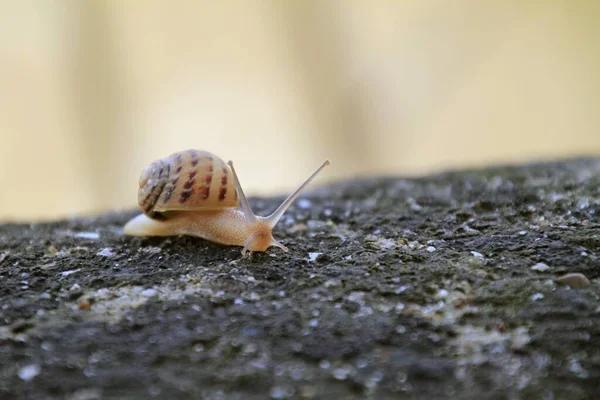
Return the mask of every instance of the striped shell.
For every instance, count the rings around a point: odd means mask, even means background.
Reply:
[[[197,150],[185,150],[153,162],[142,171],[139,182],[138,203],[146,215],[152,218],[160,218],[162,212],[173,210],[187,210],[191,211],[220,209],[238,206],[238,196],[231,170],[223,160],[209,152]]]

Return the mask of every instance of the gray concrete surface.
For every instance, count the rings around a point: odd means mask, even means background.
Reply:
[[[363,179],[324,186],[298,200],[275,230],[275,236],[292,250],[286,254],[276,248],[241,261],[240,248],[226,247],[189,237],[135,238],[122,236],[122,225],[138,211],[42,224],[0,224],[0,399],[262,399],[269,398],[360,399],[417,398],[490,399],[600,399],[600,160],[584,159],[552,163],[447,173],[418,179]],[[263,215],[272,210],[282,199],[251,199],[252,206]],[[567,273],[581,273],[583,277],[558,280]]]

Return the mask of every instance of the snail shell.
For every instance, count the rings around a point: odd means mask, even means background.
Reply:
[[[187,150],[172,154],[149,165],[142,172],[139,180],[138,203],[145,214],[151,218],[160,219],[164,217],[163,213],[173,210],[185,210],[189,211],[214,210],[225,208],[238,207],[238,196],[231,170],[223,160],[210,152],[198,150]]]

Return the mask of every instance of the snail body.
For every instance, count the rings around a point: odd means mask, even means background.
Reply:
[[[272,230],[287,209],[304,189],[325,166],[329,165],[328,159],[303,183],[270,215],[266,217],[256,216],[249,205],[231,161],[226,164],[218,157],[209,152],[197,150],[188,150],[173,154],[150,164],[141,172],[138,193],[138,203],[143,212],[128,222],[124,228],[124,233],[133,236],[160,236],[187,235],[200,237],[207,240],[225,245],[243,246],[242,255],[246,255],[247,251],[263,252],[273,245],[287,252],[287,248],[272,237]]]

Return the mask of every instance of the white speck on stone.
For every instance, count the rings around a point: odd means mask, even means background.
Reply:
[[[82,269],[76,269],[74,270],[70,270],[61,272],[61,276],[64,277],[68,276],[75,273],[79,272]]]
[[[540,262],[531,267],[531,270],[541,272],[549,270],[550,268],[548,265],[542,262]]]
[[[194,348],[193,346],[195,352],[203,352],[205,347],[204,346],[203,344],[199,343],[198,343],[194,345]]]
[[[253,301],[257,301],[261,300],[261,299],[260,295],[255,292],[251,292],[248,297],[248,300]]]
[[[306,224],[309,230],[316,230],[325,228],[327,225],[327,223],[323,221],[312,220],[308,220]]]
[[[422,245],[417,241],[412,241],[408,243],[408,247],[411,249],[417,249],[422,247]]]
[[[40,365],[36,364],[33,364],[22,367],[20,370],[19,368],[18,374],[19,378],[23,380],[24,381],[29,381],[34,378],[40,373],[41,369]]]
[[[319,364],[319,367],[322,369],[329,369],[330,365],[329,361],[325,360],[321,360]]]
[[[407,290],[408,288],[408,286],[407,285],[403,285],[395,289],[394,293],[396,294],[400,294]]]
[[[521,349],[525,347],[529,343],[531,339],[528,333],[527,328],[523,327],[517,327],[512,333],[510,341],[512,349]]]
[[[582,367],[578,360],[574,358],[570,360],[570,366],[569,368],[571,372],[575,374],[578,378],[583,379],[587,379],[589,376],[589,372]]]
[[[296,203],[300,209],[308,209],[312,206],[312,202],[310,200],[306,199],[298,199]]]
[[[73,284],[69,290],[72,292],[76,292],[81,290],[81,288],[79,284],[75,283],[76,284]]]
[[[317,327],[319,324],[319,323],[318,319],[311,319],[309,322],[309,326],[313,327]]]
[[[418,211],[422,210],[422,206],[419,205],[414,198],[409,198],[406,200],[412,211]]]
[[[556,202],[563,199],[566,196],[563,194],[555,193],[551,193],[550,196],[550,198],[552,202]]]
[[[437,249],[433,246],[428,246],[426,250],[431,253],[431,252],[435,252],[436,250]]]
[[[310,262],[314,262],[322,253],[318,252],[309,252],[309,260]]]
[[[348,301],[360,303],[364,301],[364,297],[365,293],[360,291],[354,291],[347,295],[346,298]]]
[[[377,230],[372,234],[370,234],[365,237],[365,242],[372,248],[385,250],[390,249],[396,246],[396,241],[392,239],[381,237],[376,235],[381,231]]]
[[[100,237],[99,233],[95,232],[79,232],[74,235],[74,236],[78,238],[88,239],[92,240],[96,240]]]
[[[325,281],[323,285],[327,288],[336,287],[341,286],[341,282],[338,280],[334,279],[330,279],[326,281]]]
[[[116,254],[112,252],[110,248],[103,248],[103,249],[99,251],[96,255],[106,257],[114,257],[115,255]]]
[[[480,253],[475,251],[471,251],[471,253],[475,258],[482,259],[484,258],[483,254]]]
[[[381,249],[386,250],[392,248],[396,245],[395,241],[391,239],[382,238],[378,240],[377,243]]]
[[[449,293],[448,290],[444,289],[440,289],[437,293],[437,297],[442,298],[443,298],[447,297]]]
[[[287,392],[287,390],[280,386],[275,386],[271,389],[270,393],[270,397],[277,400],[284,399],[288,397]]]
[[[544,295],[541,293],[536,293],[532,295],[531,298],[532,301],[536,301],[544,298]]]
[[[234,304],[237,305],[242,305],[244,304],[244,300],[240,298],[236,298],[234,301]]]
[[[590,206],[590,202],[588,198],[584,198],[578,201],[578,206],[580,210],[582,210],[587,208]]]
[[[348,378],[348,377],[351,373],[352,372],[350,367],[345,366],[343,367],[337,368],[333,370],[333,374],[334,378],[340,380],[344,380]]]
[[[141,293],[142,296],[149,297],[156,295],[157,293],[156,289],[150,288],[143,290]]]
[[[162,249],[159,247],[151,246],[147,246],[149,247],[146,247],[138,249],[138,252],[141,252],[149,254],[156,254],[160,253]]]
[[[527,231],[522,230],[521,232],[520,230],[518,234],[521,236],[525,236],[527,233]]]

